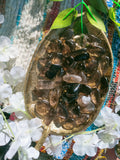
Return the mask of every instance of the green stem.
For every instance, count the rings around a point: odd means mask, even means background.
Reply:
[[[15,138],[14,134],[6,118],[2,110],[0,108],[0,111],[4,119],[6,124],[7,124],[7,126],[11,133],[13,137],[14,138]]]
[[[115,3],[119,8],[120,6],[120,4],[117,2],[113,0],[112,0],[114,4]]]
[[[69,11],[63,19],[64,21],[75,9],[76,8],[83,3],[81,2],[74,7],[74,8]]]
[[[81,11],[81,33],[83,33],[83,0],[82,0]]]
[[[105,129],[105,126],[102,127],[95,130],[89,131],[84,131],[76,133],[71,135],[59,142],[53,145],[56,146],[60,144],[68,139],[69,139],[76,135],[87,134],[89,134],[94,133],[103,129]],[[49,145],[47,148],[49,148],[51,146]]]
[[[95,18],[88,7],[84,1],[83,3],[87,9],[92,18],[97,22],[96,18]]]

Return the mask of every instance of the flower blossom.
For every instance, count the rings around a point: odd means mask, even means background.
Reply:
[[[4,78],[6,81],[7,82],[11,85],[14,86],[18,85],[17,84],[22,82],[25,76],[25,72],[23,68],[19,66],[17,66],[13,67],[10,71],[10,73],[8,70],[4,71]]]
[[[97,152],[97,144],[99,140],[98,136],[94,133],[95,134],[86,134],[78,135],[74,137],[73,138],[75,142],[75,144],[73,146],[73,150],[76,155],[80,156],[84,156],[86,154],[89,156],[95,156]]]
[[[7,62],[11,59],[16,58],[18,56],[17,52],[17,48],[12,44],[10,39],[8,37],[4,36],[0,36],[0,62]]]
[[[120,116],[112,112],[112,109],[107,107],[104,107],[101,111],[100,113],[94,122],[95,125],[99,127],[103,126],[104,124],[106,129],[106,130],[110,130],[112,133],[112,129],[113,130],[117,132],[120,131],[120,122],[119,124],[120,120]]]
[[[18,116],[16,117],[20,119],[24,117],[24,114],[23,114],[25,111],[25,107],[24,98],[22,92],[16,92],[16,93],[11,95],[9,98],[9,105],[8,105],[3,108],[3,112],[11,113],[15,112],[15,115]]]
[[[112,132],[112,134],[110,131],[102,130],[97,133],[97,134],[100,140],[98,143],[98,147],[101,149],[110,148],[114,148],[115,145],[119,143],[118,135],[115,135],[117,134]]]
[[[20,147],[19,150],[19,154],[20,152],[19,156],[19,160],[24,160],[22,159],[26,160],[29,160],[38,159],[39,155],[39,153],[34,147],[30,147],[25,149]]]
[[[0,87],[0,101],[5,101],[3,100],[11,96],[12,94],[12,89],[10,85],[8,84],[1,84]]]
[[[107,107],[104,107],[102,110],[100,116],[99,114],[94,123],[94,124],[99,127],[104,126],[102,130],[97,133],[98,136],[100,140],[98,144],[98,146],[100,149],[109,148],[113,148],[118,142],[119,137],[120,139],[120,119],[119,115],[116,114],[112,112],[112,109]]]
[[[38,158],[39,154],[39,151],[36,150],[31,148],[30,146],[32,141],[35,142],[39,140],[42,134],[42,127],[41,129],[42,124],[40,119],[38,118],[33,118],[35,119],[27,120],[22,120],[18,122],[14,121],[15,122],[10,122],[9,124],[12,130],[13,134],[8,130],[6,132],[6,130],[3,132],[9,133],[7,134],[14,138],[14,141],[11,143],[10,147],[5,156],[5,160],[8,159],[12,159],[13,157],[20,148],[21,151],[21,149],[29,155],[26,156],[30,158],[32,157],[37,158]],[[35,151],[32,153],[30,153],[30,150]],[[35,157],[34,157],[34,153],[35,153]],[[14,133],[14,137],[13,136]]]
[[[2,115],[0,115],[0,146],[4,146],[6,144],[10,141],[10,137],[6,134],[2,132],[4,129],[5,125]]]
[[[62,140],[62,136],[50,135],[50,136],[46,138],[45,143],[42,145],[45,146],[46,150],[49,155],[52,155],[58,159],[60,156],[61,158],[62,148],[62,144],[60,142]],[[57,143],[60,143],[60,144],[57,145]]]

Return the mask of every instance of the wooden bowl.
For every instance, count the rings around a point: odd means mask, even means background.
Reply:
[[[65,76],[65,74],[73,74],[72,72],[76,71],[74,70],[69,72],[70,66],[66,69],[64,69],[64,74],[62,77],[61,75],[60,85],[53,84],[56,82],[56,75],[51,78],[46,77],[44,78],[38,78],[39,74],[44,70],[44,67],[38,71],[37,67],[38,63],[42,59],[44,59],[43,63],[43,67],[46,62],[45,63],[45,58],[48,62],[51,54],[52,57],[54,53],[48,53],[48,48],[55,49],[52,45],[57,42],[58,44],[58,40],[62,41],[63,48],[65,48],[67,38],[70,39],[65,34],[68,30],[73,32],[73,24],[71,27],[62,29],[52,30],[48,33],[38,45],[33,56],[26,75],[24,94],[25,103],[27,112],[33,117],[38,117],[42,119],[43,121],[43,128],[45,129],[49,128],[49,133],[53,134],[64,135],[73,134],[71,133],[79,132],[84,130],[91,125],[99,113],[107,94],[109,87],[104,90],[103,84],[99,84],[95,86],[92,83],[92,80],[90,81],[91,83],[85,82],[74,82],[81,85],[90,85],[92,89],[96,88],[101,91],[100,92],[100,96],[98,101],[95,105],[95,107],[94,111],[88,114],[90,118],[86,119],[84,123],[79,125],[74,125],[73,123],[73,127],[70,127],[70,123],[72,123],[69,116],[71,109],[68,114],[68,115],[69,123],[65,125],[68,127],[63,127],[64,125],[56,125],[57,121],[56,117],[57,117],[58,112],[56,110],[57,110],[57,106],[53,107],[54,113],[55,114],[49,115],[51,114],[48,113],[52,111],[48,109],[50,108],[49,99],[47,103],[44,95],[46,95],[48,91],[55,89],[63,88],[65,83],[67,83],[66,81],[64,82]],[[88,32],[88,37],[92,35],[93,41],[94,42],[90,42],[90,38],[88,41],[89,41],[86,45],[82,47],[78,45],[78,43],[76,47],[75,45],[75,50],[79,50],[81,48],[79,47],[84,48],[87,47],[88,54],[90,52],[91,52],[92,58],[97,56],[98,62],[98,67],[97,69],[101,76],[96,77],[93,75],[95,79],[98,78],[98,82],[100,79],[100,83],[106,83],[106,79],[107,79],[108,87],[110,82],[111,78],[112,71],[113,65],[113,57],[110,45],[106,36],[105,33],[91,25],[84,16],[84,22],[87,28]],[[39,96],[39,100],[33,98],[33,91],[34,91],[36,87],[37,89],[36,93],[38,90],[42,90],[41,88],[41,84],[45,82],[46,84],[48,80],[50,84],[51,85],[55,86],[47,89],[47,85],[44,89],[45,93],[44,92],[42,97]],[[97,45],[102,47],[101,48],[105,51],[100,51],[99,48],[95,49],[95,53],[97,51],[94,56],[92,55],[94,51],[90,48],[96,48]],[[81,34],[74,37],[75,35],[72,35],[72,39],[74,39],[76,44],[77,43],[75,39],[80,40],[80,38],[76,38],[77,36],[82,38]],[[105,65],[104,56],[109,58],[107,68]],[[89,74],[92,79],[92,71],[91,72],[84,73],[88,76],[87,79],[89,79]],[[65,53],[62,49],[62,56],[64,54],[64,57],[68,57],[69,53]],[[47,106],[46,107],[45,116],[44,118],[44,112],[43,105]],[[51,116],[50,121],[51,122],[46,122],[47,117],[49,120],[49,116]],[[82,114],[83,117],[84,112],[76,115],[80,118],[81,114]],[[52,62],[52,60],[51,60],[46,68],[50,66]],[[86,61],[84,58],[81,62],[81,63],[85,62],[86,65]],[[75,55],[76,54],[72,55],[72,56],[75,61]],[[84,96],[88,97],[85,92]],[[60,95],[61,95],[63,91],[60,91]],[[40,101],[42,101],[46,102],[44,104]],[[67,108],[65,105],[65,109],[68,109],[68,105]],[[104,79],[100,78],[104,76]],[[80,97],[79,93],[77,97]],[[75,103],[79,101],[77,99]],[[95,38],[96,40],[98,42],[95,42]],[[62,96],[59,96],[59,100],[60,98]],[[56,103],[58,104],[60,100]],[[39,106],[36,108],[37,104]],[[85,106],[83,110],[86,109]],[[68,51],[66,52],[71,52],[72,51]],[[49,70],[48,68],[46,72]],[[39,83],[38,81],[40,81],[40,85]],[[43,74],[46,75],[46,73]],[[101,68],[103,67],[104,69]],[[77,72],[78,74],[78,69]]]

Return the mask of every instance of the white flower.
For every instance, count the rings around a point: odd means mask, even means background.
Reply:
[[[27,153],[29,153],[29,149],[28,149],[30,146],[32,141],[38,141],[40,138],[42,134],[42,128],[40,128],[42,124],[41,125],[41,120],[38,118],[33,118],[35,119],[27,120],[23,120],[19,122],[10,122],[9,124],[11,127],[14,134],[14,141],[12,142],[10,147],[8,151],[5,156],[5,159],[13,159],[11,158],[15,155],[19,148],[22,148],[23,150],[27,150]],[[8,133],[11,134],[12,137],[12,134],[10,132]],[[29,155],[30,157],[33,155]]]
[[[24,79],[25,73],[25,72],[23,68],[19,66],[16,66],[12,68],[10,72],[10,73],[14,80],[21,82],[22,82],[23,77]]]
[[[0,86],[0,101],[4,101],[4,99],[10,97],[12,94],[12,90],[9,84],[3,84],[1,85]]]
[[[32,160],[32,158],[37,159],[38,159],[40,152],[35,149],[34,147],[30,147],[25,149],[20,147],[19,149],[20,155],[19,156],[19,160],[24,160],[22,159],[27,160]]]
[[[104,107],[102,110],[100,115],[98,115],[98,116],[94,123],[96,126],[100,127],[104,125],[104,129],[98,132],[97,134],[100,140],[98,144],[98,146],[100,149],[109,148],[113,148],[118,142],[119,137],[120,139],[120,119],[119,115],[116,114],[111,111],[113,110],[107,107]]]
[[[97,135],[95,134],[88,134],[83,135],[78,135],[73,138],[75,141],[75,145],[74,143],[73,149],[74,153],[79,156],[84,156],[86,154],[89,156],[95,156],[97,152],[97,144],[99,140]]]
[[[60,157],[62,152],[62,144],[60,144],[56,146],[56,144],[60,142],[62,140],[62,136],[50,135],[50,136],[46,138],[45,143],[43,145],[45,146],[46,150],[49,155],[52,155],[57,158],[58,157]]]
[[[4,146],[6,144],[10,141],[10,139],[8,135],[2,132],[3,130],[4,132],[4,127],[5,125],[2,115],[0,115],[0,146]]]
[[[9,97],[9,102],[12,107],[21,109],[21,110],[25,111],[24,97],[23,96],[22,92],[16,92],[14,95],[13,93],[11,97]]]
[[[104,124],[106,129],[107,130],[112,132],[112,130],[115,130],[116,132],[120,131],[120,122],[119,124],[120,120],[120,116],[112,112],[112,109],[107,107],[104,107],[101,111],[99,116],[98,114],[98,116],[94,122],[95,125],[99,127],[103,126]]]
[[[0,131],[0,146],[4,146],[5,145],[10,141],[10,137],[6,134],[4,132]]]
[[[17,49],[13,44],[12,46],[11,41],[8,37],[4,36],[0,36],[0,62],[8,62],[12,57],[12,59],[17,57],[18,56],[17,53]]]
[[[4,15],[0,14],[0,24],[4,23]]]
[[[97,134],[100,140],[98,143],[98,147],[101,149],[110,148],[114,148],[115,145],[118,144],[119,141],[118,136],[118,134],[117,136],[115,132],[115,134],[107,131],[102,130],[104,131],[99,131]],[[120,135],[119,136],[120,138]]]
[[[20,119],[24,117],[24,114],[23,113],[25,110],[24,98],[22,92],[16,92],[16,93],[11,95],[9,98],[9,105],[4,107],[3,110],[4,112],[11,113],[15,112],[15,115],[18,116],[16,117]]]
[[[25,72],[23,68],[19,66],[17,66],[13,67],[10,71],[10,73],[7,69],[4,73],[4,79],[11,85],[15,86],[19,83],[22,82],[25,76]]]

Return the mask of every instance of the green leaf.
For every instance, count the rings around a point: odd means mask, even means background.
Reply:
[[[51,29],[55,29],[62,28],[70,26],[74,19],[75,21],[76,18],[78,13],[77,10],[74,10],[67,18],[63,20],[63,19],[66,15],[72,8],[67,8],[69,9],[66,9],[59,13],[55,20],[54,21],[51,27]]]
[[[52,1],[65,1],[63,0],[49,0]]]
[[[115,9],[111,7],[109,10],[109,16],[112,21],[117,25],[120,26],[120,22],[119,24],[116,20]]]
[[[97,28],[98,28],[103,31],[106,32],[105,26],[103,21],[101,17],[98,13],[93,7],[89,6],[88,7],[97,21],[93,20],[93,19],[87,11],[87,17],[90,23]]]
[[[89,4],[94,8],[99,11],[103,12],[103,13],[107,14],[108,12],[107,6],[105,0],[89,0]]]

